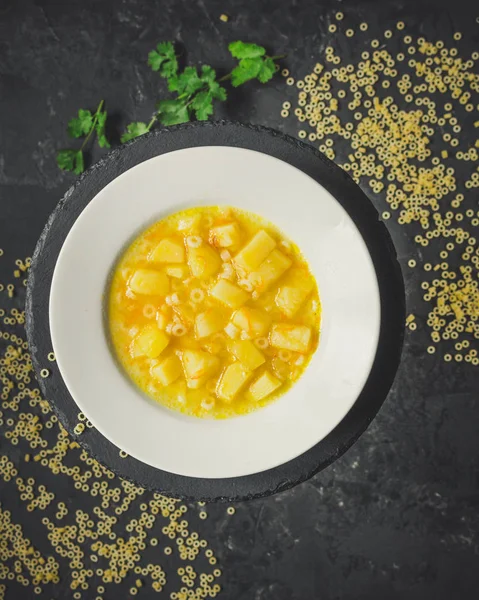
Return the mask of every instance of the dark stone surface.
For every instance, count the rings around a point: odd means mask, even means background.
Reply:
[[[45,364],[45,359],[52,346],[49,329],[48,306],[51,282],[59,252],[71,228],[82,211],[109,182],[136,165],[157,155],[193,146],[229,146],[247,148],[269,154],[294,166],[318,181],[334,196],[354,219],[368,246],[377,273],[381,298],[381,327],[376,357],[368,379],[356,403],[343,420],[328,436],[305,454],[277,468],[246,477],[227,479],[200,479],[179,476],[152,468],[130,457],[121,459],[113,445],[96,430],[89,431],[78,437],[78,442],[98,460],[119,475],[127,478],[144,487],[175,497],[199,500],[250,500],[283,491],[307,479],[341,456],[367,427],[381,406],[392,384],[399,363],[402,345],[405,316],[403,281],[392,243],[385,227],[378,219],[376,210],[360,189],[343,170],[311,147],[293,138],[265,128],[221,121],[182,125],[153,132],[114,151],[93,166],[62,199],[49,219],[35,250],[29,276],[26,306],[27,332],[31,355],[38,375]],[[52,364],[51,376],[39,380],[44,395],[50,402],[64,426],[72,433],[77,420],[78,408],[67,390],[57,366]]]
[[[445,364],[438,355],[426,355],[427,331],[407,333],[401,366],[393,389],[378,415],[364,435],[343,457],[310,481],[277,496],[240,505],[233,521],[211,507],[209,519],[201,523],[202,532],[214,545],[224,573],[222,598],[234,600],[383,600],[476,599],[479,585],[479,444],[476,426],[479,418],[478,373],[464,364]],[[297,77],[308,72],[330,38],[327,29],[335,10],[342,9],[352,22],[369,21],[371,37],[401,17],[412,32],[450,38],[452,31],[464,31],[463,48],[478,49],[479,33],[477,4],[469,2],[368,2],[307,0],[287,3],[262,0],[253,3],[212,0],[145,2],[138,0],[106,1],[0,0],[0,245],[6,252],[0,263],[0,282],[11,278],[12,260],[31,253],[51,211],[75,179],[55,168],[55,151],[66,142],[65,125],[79,107],[95,105],[103,96],[119,130],[130,120],[148,118],[159,95],[158,79],[145,65],[146,54],[159,39],[174,39],[184,46],[186,58],[226,70],[230,64],[226,49],[228,41],[243,39],[264,43],[276,53],[288,52],[287,65]],[[295,121],[283,122],[278,116],[283,99],[293,99],[296,93],[278,80],[264,87],[252,84],[234,93],[231,100],[217,110],[216,115],[261,124],[296,134]],[[391,222],[388,226],[403,266],[417,250],[403,229]],[[424,310],[416,273],[405,271],[407,311]],[[358,52],[355,38],[342,47],[342,55]],[[217,17],[223,12],[230,14],[230,23],[222,24]],[[372,197],[379,210],[385,207],[383,197]],[[89,160],[96,161],[103,152],[94,150]]]

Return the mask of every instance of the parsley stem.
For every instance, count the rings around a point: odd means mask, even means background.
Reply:
[[[80,151],[82,151],[86,145],[91,135],[95,129],[96,124],[98,120],[98,116],[102,109],[104,102],[103,98],[99,104],[95,113],[91,128],[83,142],[80,148]]]
[[[156,121],[157,119],[157,115],[154,115],[148,124],[147,127],[147,131],[150,131],[151,128]]]
[[[266,58],[271,58],[273,60],[277,60],[281,59],[286,58],[287,55],[285,54],[281,54],[283,55],[276,55],[268,57]]]

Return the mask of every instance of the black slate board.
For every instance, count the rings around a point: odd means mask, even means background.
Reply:
[[[337,166],[311,147],[295,139],[266,128],[222,121],[181,125],[156,131],[113,151],[87,171],[65,195],[52,214],[38,242],[30,271],[27,295],[27,333],[34,365],[37,373],[46,366],[47,355],[52,349],[49,331],[48,308],[50,286],[57,258],[67,234],[81,212],[100,190],[123,172],[152,157],[186,147],[214,145],[250,148],[278,158],[300,169],[324,186],[341,204],[353,219],[366,242],[377,273],[381,298],[381,326],[378,350],[370,375],[358,400],[343,421],[322,441],[298,458],[271,470],[245,477],[222,479],[203,479],[180,476],[156,469],[130,457],[121,458],[118,449],[95,429],[89,429],[76,440],[94,457],[117,474],[142,486],[178,498],[201,500],[242,500],[263,497],[289,488],[307,479],[330,464],[345,452],[367,427],[383,403],[392,384],[399,362],[402,345],[405,315],[404,288],[401,273],[388,232],[378,218],[377,212],[359,187]],[[55,365],[49,378],[39,378],[42,390],[65,427],[72,435],[79,410],[69,393]]]

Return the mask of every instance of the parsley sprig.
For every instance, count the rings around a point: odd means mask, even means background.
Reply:
[[[255,78],[262,83],[269,81],[277,70],[277,60],[284,56],[267,56],[265,48],[256,44],[236,41],[229,44],[229,50],[232,56],[240,61],[230,73],[218,78],[215,70],[210,65],[203,65],[200,70],[193,66],[188,66],[180,73],[177,56],[172,42],[161,42],[148,55],[148,65],[167,81],[168,91],[176,93],[176,97],[159,101],[156,106],[156,112],[149,122],[131,122],[120,139],[123,143],[147,133],[158,122],[164,125],[174,125],[190,121],[194,118],[198,120],[207,120],[214,111],[214,101],[225,101],[228,93],[222,84],[230,79],[232,87],[237,87]]]
[[[110,144],[106,136],[105,129],[107,115],[107,111],[103,110],[104,100],[101,100],[96,110],[93,114],[89,110],[81,109],[78,112],[78,116],[69,121],[67,129],[69,135],[74,138],[84,138],[84,139],[79,149],[64,149],[59,151],[57,155],[57,163],[61,170],[72,171],[76,174],[82,173],[84,169],[84,149],[93,134],[95,133],[100,147],[105,147],[109,148]]]
[[[218,77],[216,71],[210,65],[202,65],[200,69],[194,66],[187,66],[181,71],[173,42],[161,42],[148,54],[148,63],[151,68],[167,81],[168,90],[175,96],[160,100],[156,105],[156,110],[149,122],[131,122],[121,137],[123,143],[149,132],[157,122],[167,126],[187,122],[193,119],[202,121],[207,119],[214,113],[214,102],[227,100],[227,91],[223,84],[229,81],[234,88],[255,79],[262,83],[268,82],[273,76],[278,68],[277,61],[285,56],[267,56],[265,48],[256,44],[236,41],[229,44],[229,50],[233,58],[238,59],[238,64],[228,74]],[[102,99],[95,112],[88,110],[80,109],[77,116],[69,121],[67,131],[72,138],[84,138],[79,149],[68,148],[59,151],[57,155],[57,164],[63,170],[81,174],[84,169],[84,151],[90,139],[95,135],[99,146],[109,148],[110,144],[105,133],[107,114]]]

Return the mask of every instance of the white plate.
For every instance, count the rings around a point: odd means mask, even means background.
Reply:
[[[368,376],[377,348],[380,320],[379,290],[374,268],[366,246],[354,223],[337,201],[321,186],[301,171],[271,156],[246,149],[210,146],[184,149],[150,159],[124,173],[104,188],[89,204],[77,220],[65,240],[54,271],[50,299],[50,322],[53,347],[61,374],[78,407],[105,437],[132,456],[152,466],[180,475],[209,478],[244,476],[275,467],[302,454],[326,436],[345,416],[359,395]],[[274,223],[302,249],[317,279],[323,308],[319,348],[301,379],[279,400],[249,415],[220,421],[191,418],[166,409],[143,395],[120,369],[111,352],[104,320],[104,300],[108,293],[108,277],[121,252],[141,230],[170,213],[192,206],[223,204],[257,212]]]

